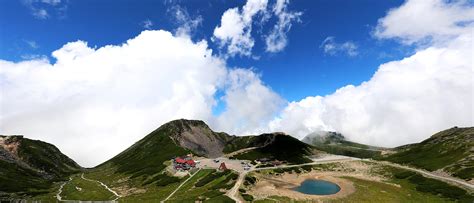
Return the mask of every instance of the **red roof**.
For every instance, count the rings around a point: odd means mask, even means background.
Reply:
[[[176,158],[175,161],[176,163],[180,163],[181,164],[186,163],[186,161],[184,159],[180,158]]]
[[[192,160],[188,160],[185,162],[189,165],[194,166],[196,163]]]
[[[227,170],[227,168],[224,162],[222,162],[219,167],[219,170]]]

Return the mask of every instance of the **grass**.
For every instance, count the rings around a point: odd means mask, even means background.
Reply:
[[[311,155],[311,146],[300,141],[290,136],[286,135],[280,135],[276,134],[273,142],[267,146],[251,150],[234,156],[234,158],[245,160],[249,160],[253,161],[262,158],[272,158],[277,160],[284,161],[291,164],[297,164],[308,163],[312,161],[305,156]],[[264,134],[259,136],[261,140],[266,136],[268,136]]]
[[[441,181],[425,177],[421,175],[414,172],[399,169],[389,168],[392,172],[393,176],[397,182],[409,182],[413,186],[415,190],[422,192],[427,193],[438,196],[455,201],[466,202],[474,202],[474,197],[465,191],[465,190],[455,186],[453,186]]]
[[[341,144],[315,144],[313,145],[316,149],[327,152],[332,154],[348,156],[360,158],[372,158],[378,156],[380,156],[381,152],[382,151],[373,150],[369,149],[366,145],[359,144],[345,141]],[[360,146],[358,145],[366,146],[362,148],[360,148],[355,146]]]
[[[18,151],[18,155],[21,160],[31,167],[24,167],[23,165],[0,160],[0,198],[28,198],[35,196],[45,195],[49,193],[55,182],[64,180],[71,174],[79,171],[80,167],[73,161],[65,155],[60,152],[55,146],[48,143],[36,140],[32,140],[18,136],[11,136],[7,138],[7,142],[15,143],[19,143]],[[36,171],[43,171],[40,173]]]
[[[202,169],[191,179],[182,186],[169,201],[172,202],[186,202],[205,201],[216,202],[220,201],[227,202],[233,202],[232,200],[225,197],[223,197],[224,193],[223,191],[230,189],[234,185],[238,175],[231,171],[222,172],[218,172],[212,169]],[[209,180],[211,176],[213,178],[210,182]],[[197,188],[196,185],[201,185]]]
[[[151,133],[141,140],[123,152],[107,162],[106,163],[111,163],[117,167],[117,173],[123,173],[132,175],[132,178],[142,176],[148,176],[153,175],[161,171],[166,167],[163,163],[166,161],[171,159],[176,156],[181,156],[190,153],[190,151],[176,145],[168,136],[173,129],[166,129],[159,128],[159,129]],[[102,164],[99,168],[103,166]]]
[[[474,178],[474,164],[467,157],[472,155],[471,149],[474,147],[474,142],[471,141],[474,135],[474,128],[453,128],[439,132],[428,139],[420,143],[400,147],[397,153],[384,157],[377,157],[375,158],[402,164],[406,164],[431,171],[433,171],[444,168],[455,176],[468,180]]]
[[[353,177],[340,177],[352,181],[356,191],[348,196],[336,199],[322,199],[322,202],[431,202],[474,202],[474,197],[465,190],[434,179],[424,177],[416,173],[406,170],[388,166],[374,165],[370,173],[376,175],[381,175],[387,178],[387,181],[382,182],[366,180]],[[331,164],[321,164],[309,166],[303,166],[307,169],[305,171],[313,170],[326,171],[334,171],[335,167],[338,168],[336,162]],[[305,202],[303,201],[295,201],[285,197],[272,196],[265,199],[261,199],[253,201],[258,203],[281,202]],[[284,172],[289,173],[298,169],[302,170],[304,167],[287,168],[281,171],[269,170],[257,171],[263,175],[276,174],[279,172]]]
[[[94,181],[85,180],[80,177],[80,175],[74,175],[70,181],[63,187],[63,191],[60,196],[65,200],[74,200],[95,201],[99,201],[112,200],[116,198],[116,196],[101,185]]]
[[[132,194],[120,198],[119,200],[127,202],[159,201],[164,199],[174,190],[178,187],[178,185],[188,178],[188,176],[178,179],[180,181],[176,181],[175,177],[170,177],[160,172],[156,174],[145,177],[139,177],[129,178],[133,175],[121,173],[116,173],[116,167],[111,165],[101,167],[100,169],[95,169],[87,173],[86,176],[91,179],[99,180],[107,185],[112,188],[118,188],[116,187],[127,188],[131,191]],[[160,184],[164,182],[167,184]],[[168,181],[172,179],[174,181]]]
[[[413,189],[413,186],[405,182],[399,182],[401,187],[385,183],[378,182],[359,179],[351,177],[343,177],[353,182],[356,188],[356,192],[344,198],[328,201],[329,202],[338,202],[348,200],[355,202],[434,202],[447,202],[450,200],[443,198],[434,195],[420,192]]]

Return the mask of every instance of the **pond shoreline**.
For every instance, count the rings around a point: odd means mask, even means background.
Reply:
[[[355,188],[352,182],[348,180],[337,177],[342,174],[335,172],[329,172],[311,171],[313,172],[302,174],[295,174],[297,173],[290,174],[286,173],[282,175],[274,176],[276,175],[261,175],[259,180],[249,193],[254,196],[259,198],[263,198],[271,196],[285,196],[297,200],[310,200],[330,198],[339,198],[344,197],[355,192]],[[296,191],[293,188],[300,186],[302,182],[309,179],[323,180],[327,181],[337,185],[340,189],[337,193],[333,194],[326,195],[322,195],[306,194]]]
[[[309,179],[304,180],[298,187],[292,188],[293,190],[304,194],[311,195],[331,195],[336,194],[341,190],[340,186],[333,182],[320,179],[309,178]]]

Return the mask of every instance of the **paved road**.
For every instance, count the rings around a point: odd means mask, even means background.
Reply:
[[[181,187],[195,175],[202,169],[200,168],[193,174],[191,174],[191,176],[178,186],[169,196],[162,201],[160,202],[162,203],[166,201],[174,195]]]

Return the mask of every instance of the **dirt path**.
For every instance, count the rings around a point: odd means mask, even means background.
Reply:
[[[117,192],[111,189],[105,184],[97,180],[95,180],[89,179],[84,177],[84,173],[82,173],[81,176],[82,179],[89,181],[96,182],[103,186],[106,189],[112,193],[117,197],[111,201],[115,201],[121,197]]]
[[[225,194],[236,202],[239,203],[243,201],[238,197],[238,190],[243,182],[244,179],[247,173],[248,172],[244,172],[240,173],[238,178],[235,184],[235,185]]]
[[[169,196],[162,201],[160,202],[162,203],[166,201],[174,195],[181,187],[195,175],[202,169],[198,169],[194,174],[191,174],[191,176],[178,186]]]
[[[469,190],[474,191],[474,185],[468,182],[457,178],[444,176],[439,175],[423,170],[397,164],[383,161],[377,161],[366,159],[364,159],[364,161],[368,161],[373,163],[377,163],[403,169],[413,171],[429,177],[435,179],[452,184],[454,184],[465,188]]]
[[[56,197],[58,201],[62,201],[62,197],[60,195],[62,192],[63,187],[69,182],[73,179],[70,177],[69,176],[69,181],[66,181],[60,185],[60,189],[59,187],[58,192],[56,195]]]
[[[260,147],[249,147],[251,148],[246,148],[235,151],[224,155],[224,157],[231,157],[238,154],[248,151],[259,148]]]

